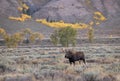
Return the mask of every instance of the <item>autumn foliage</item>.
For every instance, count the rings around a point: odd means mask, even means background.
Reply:
[[[83,23],[76,23],[74,24],[70,23],[66,23],[63,21],[62,20],[58,22],[49,22],[45,19],[36,19],[36,21],[46,25],[50,27],[59,28],[69,27],[76,28],[84,29],[88,27],[88,25]]]
[[[94,38],[94,31],[93,27],[89,27],[88,29],[88,33],[87,33],[89,41],[90,42],[92,43]]]
[[[89,25],[88,29],[88,33],[87,33],[89,41],[90,42],[92,43],[94,38],[94,28],[92,28],[96,25],[98,25],[102,22],[106,20],[107,20],[105,16],[100,12],[96,11],[98,12],[94,12],[93,21],[92,21],[87,25]]]
[[[10,15],[9,19],[19,21],[24,22],[26,20],[31,19],[31,16],[30,16],[26,14],[21,14],[21,16],[19,17],[11,17]]]
[[[7,47],[16,47],[25,40],[26,37],[30,42],[31,43],[32,43],[37,39],[38,40],[42,40],[44,36],[40,33],[31,31],[31,29],[27,28],[22,30],[19,32],[17,32],[13,34],[7,34],[5,30],[1,28],[0,29],[0,34],[4,40]]]
[[[100,12],[96,11],[98,12],[94,12],[93,15],[93,20],[87,24],[83,23],[74,23],[76,24],[69,23],[65,23],[65,22],[61,20],[57,22],[50,22],[45,19],[36,19],[36,22],[39,22],[50,27],[59,28],[70,27],[80,29],[87,29],[88,28],[89,30],[89,27],[93,27],[95,25],[99,25],[101,22],[106,20],[105,16]]]
[[[2,28],[0,28],[0,35],[3,37],[6,33],[6,31]]]
[[[36,23],[37,22],[41,23],[49,27],[58,28],[64,28],[69,27],[75,29],[88,29],[87,36],[88,34],[88,38],[90,42],[93,42],[94,36],[94,26],[96,26],[100,24],[104,21],[107,20],[106,18],[101,12],[97,11],[95,12],[93,12],[93,20],[89,21],[91,22],[85,23],[79,23],[81,22],[77,23],[67,23],[62,20],[55,22],[57,21],[49,21],[46,19],[36,19]],[[27,12],[29,8],[29,6],[27,6],[27,4],[21,2],[21,0],[18,1],[20,1],[20,5],[22,6],[18,7],[18,10],[23,13],[19,16],[21,17],[11,17],[10,15],[9,19],[18,21],[23,22],[29,19],[31,19],[31,17]],[[34,33],[29,29],[26,28],[26,29],[22,31],[24,35],[23,37],[27,39],[25,40],[29,40],[29,42],[35,42],[33,41],[37,38],[38,39],[42,39],[44,36],[41,34],[37,32],[34,32]],[[56,43],[57,45],[58,41],[57,37],[55,37],[58,32],[56,31],[55,30],[54,35],[51,36],[52,41],[55,45]],[[20,37],[21,35],[18,33],[14,34],[16,35],[12,35],[8,36],[10,35],[6,36],[9,38],[7,39],[12,38],[12,36],[16,36]],[[86,0],[88,4],[92,3],[88,0]],[[2,30],[0,30],[0,32],[4,34],[4,31]],[[19,39],[23,40],[22,39],[21,37],[20,39],[16,37],[16,39],[21,40]],[[15,41],[18,42],[20,41]]]
[[[24,3],[21,2],[21,0],[19,0],[19,2],[21,6],[22,7],[18,7],[18,11],[22,12],[21,13],[20,17],[16,17],[12,16],[9,17],[10,20],[14,20],[18,21],[23,22],[29,19],[31,19],[31,18],[30,14],[29,16],[27,12],[29,8],[29,6],[28,6]]]
[[[22,30],[22,31],[24,35],[24,39],[25,37],[27,41],[28,40],[31,44],[32,43],[37,39],[38,40],[42,40],[44,38],[43,34],[42,34],[38,32],[34,32],[30,29],[28,28],[26,28]]]

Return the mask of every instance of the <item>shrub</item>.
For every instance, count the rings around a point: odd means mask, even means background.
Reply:
[[[120,64],[118,63],[114,63],[109,66],[106,66],[106,70],[110,73],[120,73]]]
[[[95,67],[92,67],[88,68],[84,71],[82,76],[83,76],[84,81],[97,81],[99,76],[103,74],[104,69],[99,66]]]
[[[84,76],[84,80],[87,81],[96,81],[97,76],[96,73],[92,72],[87,72],[89,73],[85,73]]]
[[[56,29],[50,37],[52,42],[56,47],[59,42],[59,40],[58,31]]]
[[[0,34],[3,38],[6,33],[6,31],[2,28],[0,28]]]
[[[43,34],[42,34],[38,32],[33,32],[31,29],[27,28],[25,30],[24,28],[21,32],[24,34],[24,38],[26,38],[26,42],[28,43],[32,43],[37,39],[42,40],[44,38]]]
[[[94,37],[94,30],[91,26],[89,29],[88,27],[88,36],[89,42],[91,42],[92,44]]]
[[[71,44],[73,45],[71,46],[75,46],[76,42],[76,38],[77,32],[74,28],[68,27],[64,27],[66,28],[61,28],[56,31],[52,34],[50,38],[52,39],[50,40],[54,43],[53,44],[57,45],[58,43],[62,45],[63,46],[68,47],[70,43]]]
[[[18,46],[18,42],[19,44],[23,39],[23,37],[21,33],[16,33],[12,35],[10,35],[6,34],[4,37],[5,42],[8,48],[9,47],[17,47]]]
[[[34,32],[30,29],[28,28],[24,29],[19,32],[17,32],[13,34],[7,34],[5,30],[1,28],[0,29],[0,34],[4,40],[7,47],[17,47],[18,45],[19,44],[23,42],[25,37],[26,39],[26,43],[30,43],[28,42],[33,43],[37,38],[37,40],[41,40],[45,37],[40,33],[36,32]]]

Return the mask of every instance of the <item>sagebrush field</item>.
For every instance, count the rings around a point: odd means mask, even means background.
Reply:
[[[74,50],[79,51],[83,51],[85,54],[85,56],[87,64],[85,66],[81,61],[81,64],[78,63],[80,62],[76,62],[76,65],[70,65],[68,60],[64,58],[65,54],[65,53],[61,51],[61,48],[63,47],[45,47],[17,48],[1,48],[0,51],[0,81],[120,81],[120,47],[119,45],[111,44],[83,44],[85,45],[81,45],[78,47],[69,47],[69,49],[74,48]]]

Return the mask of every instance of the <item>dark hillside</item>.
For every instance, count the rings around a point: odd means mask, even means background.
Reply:
[[[114,36],[119,36],[120,34],[119,29],[120,31],[120,0],[20,0],[26,3],[30,8],[30,12],[32,15],[32,19],[24,22],[19,22],[11,20],[8,19],[9,16],[15,16],[15,17],[20,15],[20,13],[17,9],[19,6],[20,8],[19,0],[0,0],[0,27],[5,28],[8,33],[13,33],[20,30],[21,29],[25,28],[29,28],[33,30],[34,31],[38,31],[46,35],[46,36],[51,34],[49,33],[52,33],[53,29],[41,24],[34,21],[34,19],[39,18],[48,18],[49,20],[53,20],[57,21],[60,20],[64,20],[64,22],[73,22],[71,23],[78,22],[83,22],[85,23],[91,21],[93,12],[98,11],[102,12],[105,16],[107,19],[107,21],[103,22],[99,27],[95,27],[95,32],[98,38],[100,36],[98,35],[104,36],[104,34],[108,36],[111,34]],[[86,33],[81,33],[85,31],[80,31],[80,35]]]

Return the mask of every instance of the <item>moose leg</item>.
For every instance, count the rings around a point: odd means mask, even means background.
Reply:
[[[79,64],[81,64],[81,61],[79,59]]]
[[[71,66],[72,64],[72,62],[68,62],[70,63]]]
[[[86,64],[85,58],[84,60],[83,58],[84,67],[87,68],[88,68]]]
[[[72,64],[72,62],[69,58],[69,62],[71,66]]]
[[[85,65],[86,63],[86,62],[84,58],[83,61]]]
[[[75,61],[73,61],[74,67],[75,65]]]

